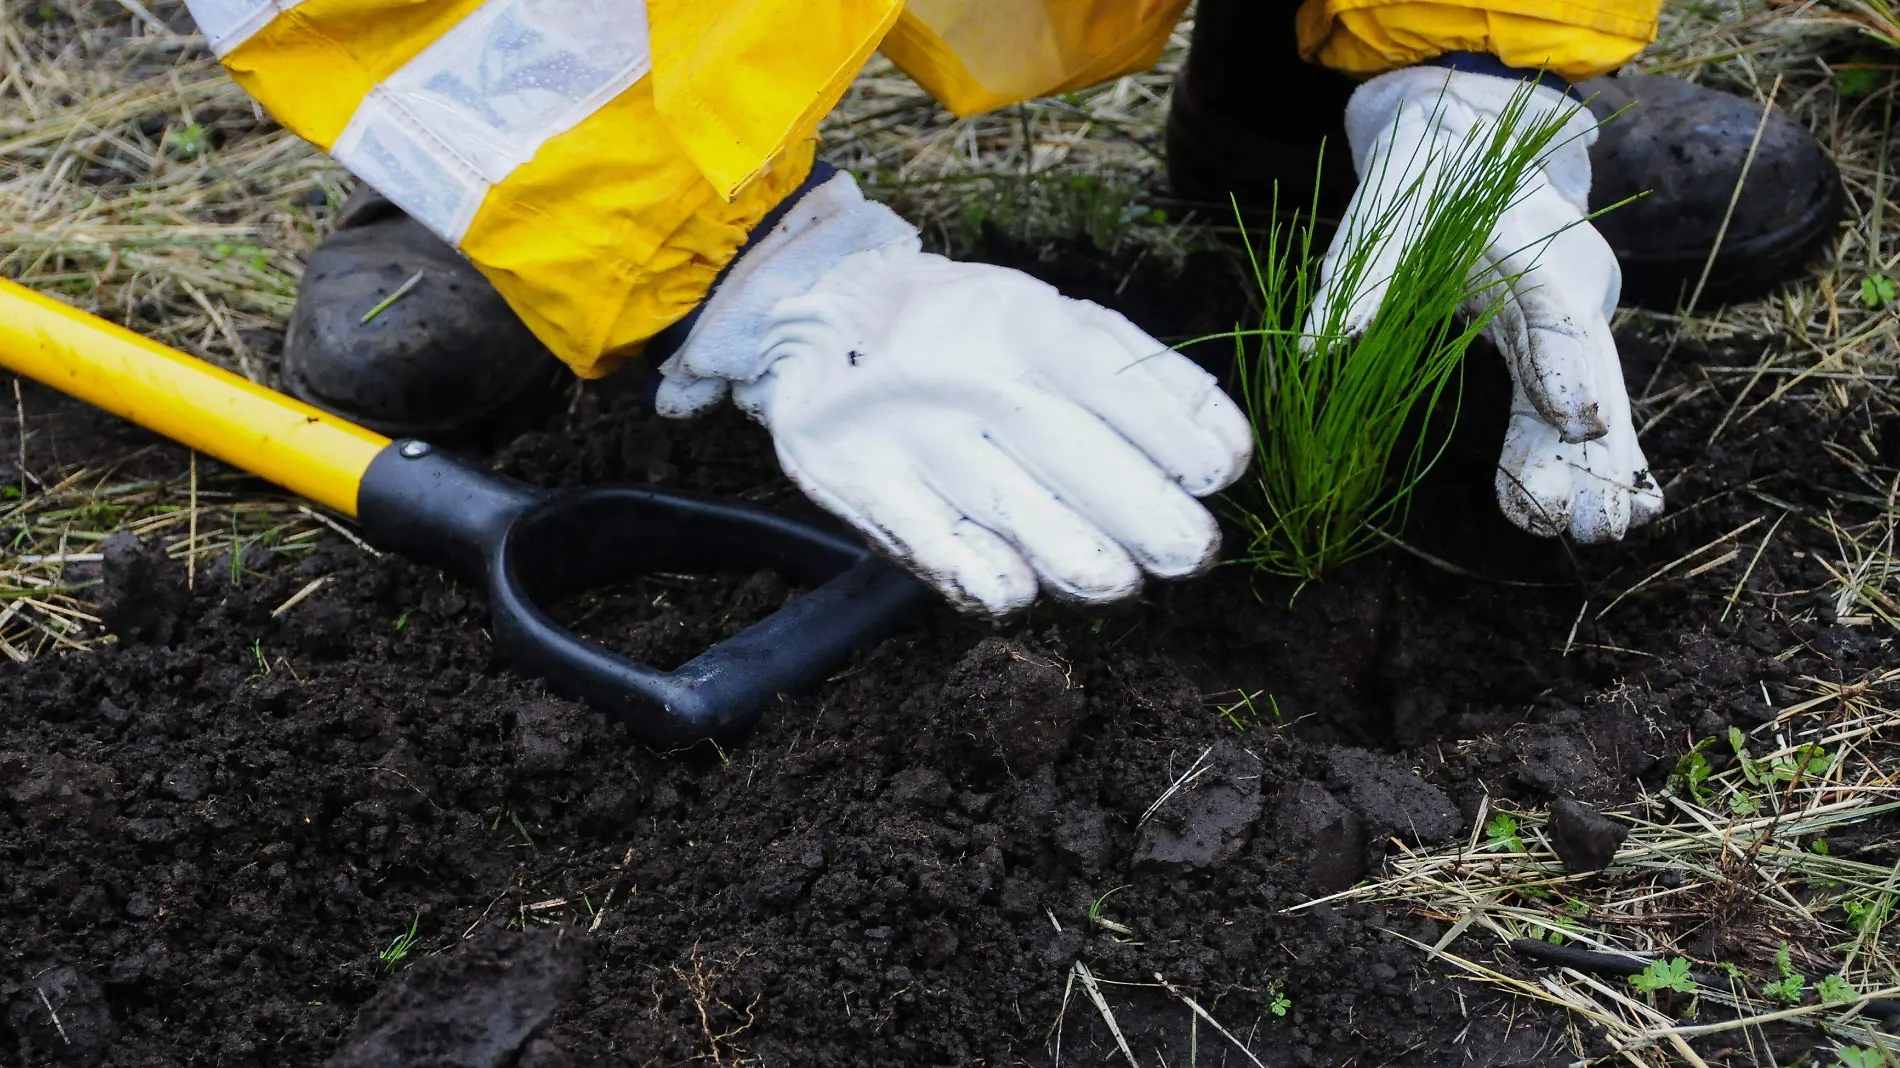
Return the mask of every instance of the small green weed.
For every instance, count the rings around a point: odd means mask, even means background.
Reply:
[[[1501,851],[1511,853],[1523,853],[1527,851],[1519,834],[1518,822],[1512,814],[1499,811],[1486,823],[1485,830],[1488,844]]]
[[[1848,1047],[1840,1050],[1832,1068],[1887,1068],[1888,1060],[1878,1049],[1862,1047]]]
[[[1784,942],[1776,952],[1775,963],[1782,978],[1763,985],[1763,995],[1792,1005],[1801,1002],[1806,986],[1806,977],[1792,968],[1790,946]]]
[[[408,956],[415,943],[419,933],[420,912],[415,915],[409,930],[398,936],[384,949],[379,954],[379,959],[386,970],[393,970],[395,966]]]
[[[1219,711],[1234,729],[1243,733],[1266,724],[1270,716],[1271,720],[1278,721],[1282,718],[1276,697],[1263,691],[1256,691],[1251,694],[1236,690],[1240,698],[1229,705],[1220,706]],[[1269,708],[1265,714],[1255,705],[1255,701],[1265,693]]]
[[[1283,993],[1276,993],[1268,1007],[1272,1013],[1279,1017],[1285,1017],[1293,1004],[1290,998]]]
[[[1894,280],[1884,275],[1875,275],[1863,279],[1860,292],[1861,301],[1868,308],[1881,308],[1893,302],[1896,297],[1896,285]]]
[[[1816,985],[1816,992],[1824,1004],[1832,1006],[1853,1002],[1859,998],[1859,991],[1841,974],[1832,974],[1822,978]]]
[[[1845,913],[1850,927],[1857,933],[1865,932],[1871,925],[1877,927],[1884,922],[1889,908],[1889,901],[1884,897],[1878,901],[1855,899],[1844,900],[1840,904]]]
[[[1836,92],[1843,99],[1850,100],[1870,96],[1879,89],[1881,71],[1877,67],[1863,66],[1851,66],[1834,69],[1834,79]]]
[[[1680,758],[1670,778],[1670,787],[1690,797],[1700,803],[1707,804],[1711,794],[1705,785],[1713,770],[1706,755],[1717,739],[1705,738],[1698,742]]]
[[[176,155],[183,158],[195,158],[211,147],[211,138],[208,130],[197,122],[191,122],[183,127],[167,132],[163,139],[164,146],[169,149]]]
[[[1647,993],[1668,990],[1686,993],[1695,993],[1697,984],[1690,975],[1689,962],[1681,957],[1654,960],[1640,973],[1629,977],[1630,986]]]

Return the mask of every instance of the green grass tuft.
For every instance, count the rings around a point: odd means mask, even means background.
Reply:
[[[1261,245],[1248,238],[1246,249],[1262,299],[1259,326],[1236,331],[1241,396],[1256,430],[1256,460],[1251,479],[1229,496],[1250,539],[1241,560],[1269,573],[1311,580],[1386,543],[1404,524],[1413,490],[1445,449],[1452,419],[1433,425],[1426,418],[1439,404],[1459,399],[1463,353],[1500,309],[1501,296],[1477,314],[1460,318],[1460,309],[1483,294],[1502,294],[1508,278],[1485,268],[1484,254],[1503,212],[1521,197],[1536,169],[1559,144],[1571,109],[1536,114],[1528,85],[1493,123],[1479,123],[1458,143],[1415,159],[1386,161],[1413,177],[1348,231],[1333,270],[1334,297],[1318,322],[1307,322],[1320,288],[1312,208],[1270,226]],[[1417,238],[1397,256],[1384,301],[1361,335],[1347,334],[1347,313],[1380,281],[1382,246],[1409,216],[1420,220]]]

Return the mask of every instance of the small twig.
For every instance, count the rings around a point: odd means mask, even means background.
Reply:
[[[35,984],[35,992],[39,997],[50,1016],[62,1041],[67,1045],[71,1045],[70,1039],[65,1030],[61,1021],[42,988]]]
[[[1267,1068],[1252,1052],[1249,1048],[1224,1027],[1193,999],[1169,983],[1157,972],[1153,976],[1164,989],[1187,1005],[1199,1019],[1204,1020],[1231,1043],[1258,1068]]]
[[[1147,823],[1167,800],[1208,769],[1201,766],[1213,749],[1209,745],[1197,758],[1187,771],[1175,780],[1149,807],[1138,822],[1137,827]]]
[[[1082,961],[1077,960],[1072,967],[1072,974],[1081,980],[1085,992],[1097,1009],[1122,1053],[1132,1068],[1139,1068],[1139,1064],[1102,993],[1094,976]]]
[[[374,557],[380,557],[382,553],[370,545],[355,533],[336,520],[307,506],[299,505],[298,512],[326,526],[343,537],[361,550]]]
[[[27,430],[24,412],[23,396],[20,376],[14,375],[12,383],[16,407],[16,429],[18,433],[18,461],[21,497],[24,500],[28,491],[27,448]]]
[[[142,21],[155,33],[166,36],[173,36],[170,27],[160,20],[138,0],[116,0],[124,9]]]
[[[195,590],[195,581],[199,510],[198,497],[199,480],[198,475],[197,450],[189,450],[189,487],[187,551],[186,564],[188,590]]]
[[[1748,580],[1752,575],[1760,560],[1788,513],[1784,511],[1775,521],[1757,549],[1743,575],[1739,578],[1728,599],[1720,620],[1725,621],[1733,610]]]
[[[424,278],[425,270],[419,268],[415,273],[393,292],[374,306],[361,317],[360,324],[366,325],[412,291]]]
[[[1766,517],[1758,517],[1664,565],[1621,593],[1596,615],[1596,619],[1602,619],[1624,599],[1688,561],[1755,526]]]
[[[1777,74],[1750,144],[1715,238],[1695,287],[1684,309],[1693,309],[1701,297],[1715,260],[1721,249],[1748,176],[1750,172],[1782,81],[1782,76]]]
[[[1561,653],[1562,657],[1567,657],[1575,645],[1576,634],[1587,610],[1589,602],[1586,598],[1580,606],[1579,611],[1568,634]]]
[[[272,618],[277,618],[316,592],[320,587],[326,583],[329,577],[325,575],[317,578],[308,583],[270,613]]]
[[[597,931],[606,913],[610,907],[618,884],[610,888],[599,910],[595,912],[593,919],[589,927],[589,934]]]

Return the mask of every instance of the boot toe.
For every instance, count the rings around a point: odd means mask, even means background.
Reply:
[[[1623,270],[1623,303],[1674,311],[1692,296],[1707,264],[1709,273],[1697,304],[1704,306],[1756,296],[1797,275],[1832,232],[1843,211],[1843,190],[1835,163],[1804,127],[1777,108],[1763,120],[1761,106],[1744,98],[1661,76],[1628,75],[1582,83],[1593,111],[1603,123],[1591,154],[1593,177],[1590,207],[1596,212],[1636,197],[1598,217],[1594,223],[1616,253]],[[1731,217],[1728,206],[1746,165],[1746,178]],[[1747,157],[1758,127],[1762,134],[1751,165]],[[1722,247],[1709,264],[1719,234]]]
[[[311,257],[301,282],[285,343],[283,378],[288,393],[385,434],[452,441],[551,391],[561,378],[559,362],[531,333],[487,280],[456,252],[414,221],[398,215],[334,233]]]

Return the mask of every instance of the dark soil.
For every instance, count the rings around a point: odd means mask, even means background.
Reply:
[[[0,1064],[31,1065],[568,1064],[1049,1065],[1124,1063],[1071,967],[1087,964],[1141,1064],[1246,1063],[1154,978],[1190,995],[1268,1064],[1564,1064],[1564,1021],[1448,978],[1393,933],[1434,941],[1437,921],[1362,907],[1282,909],[1357,881],[1398,841],[1431,845],[1468,835],[1481,798],[1607,804],[1659,785],[1693,739],[1760,722],[1802,676],[1852,680],[1893,654],[1865,630],[1834,625],[1815,554],[1832,543],[1800,515],[1850,517],[1864,486],[1828,448],[1891,467],[1900,433],[1888,411],[1781,401],[1711,437],[1737,398],[1724,386],[1680,405],[1645,437],[1671,501],[1668,519],[1625,545],[1586,550],[1520,536],[1496,514],[1489,481],[1503,419],[1499,373],[1480,360],[1453,453],[1419,499],[1412,542],[1475,578],[1396,550],[1301,591],[1234,570],[1148,590],[1140,604],[1100,615],[1049,605],[1000,627],[941,613],[863,655],[815,694],[783,700],[744,743],[724,751],[653,754],[592,713],[508,672],[490,652],[481,597],[435,573],[334,540],[304,557],[267,557],[236,587],[211,563],[190,595],[181,574],[147,548],[114,546],[101,599],[124,639],[97,652],[0,667]],[[632,389],[608,385],[493,454],[498,468],[546,485],[623,478],[801,506],[759,431],[732,415],[680,426],[643,414]],[[643,659],[679,661],[782,602],[788,591],[773,577],[653,578],[570,607],[580,627]],[[1175,338],[1230,327],[1242,292],[1223,260],[1197,258],[1186,279],[1126,278],[1122,267],[1079,253],[1033,269]],[[1755,517],[1794,508],[1724,622],[1723,609],[1767,523],[1739,559],[1687,580],[1658,581],[1596,619],[1610,599],[1662,565]],[[30,464],[77,463],[139,437],[29,389]],[[1751,356],[1677,351],[1656,388]],[[1661,353],[1636,336],[1623,343],[1633,383],[1647,381]],[[270,611],[319,574],[331,581],[280,619]],[[418,937],[402,960],[378,957],[413,925]],[[168,446],[141,461],[183,466]]]

